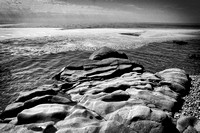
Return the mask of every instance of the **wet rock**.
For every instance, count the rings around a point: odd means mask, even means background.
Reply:
[[[107,58],[117,58],[128,59],[127,55],[125,53],[119,52],[113,49],[107,47],[103,47],[101,48],[93,53],[94,54],[90,55],[89,59],[94,60],[101,60]]]

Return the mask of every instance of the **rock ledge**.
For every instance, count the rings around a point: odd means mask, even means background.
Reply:
[[[55,75],[54,79],[58,81],[58,85],[44,85],[32,91],[20,93],[18,98],[14,102],[7,106],[0,116],[1,120],[0,127],[0,133],[9,133],[33,132],[64,133],[68,132],[79,133],[123,133],[121,132],[128,133],[166,133],[170,132],[177,133],[193,133],[200,132],[200,121],[193,117],[181,117],[175,125],[173,121],[174,114],[182,107],[182,97],[188,93],[190,88],[190,78],[183,69],[173,68],[168,69],[155,73],[145,72],[143,66],[135,62],[129,60],[125,54],[121,57],[117,51],[107,48],[102,48],[104,49],[93,53],[90,58],[94,60],[76,62],[68,65]],[[110,53],[118,53],[117,56],[110,56]]]

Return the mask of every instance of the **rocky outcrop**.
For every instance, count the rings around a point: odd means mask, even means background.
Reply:
[[[94,54],[90,55],[89,59],[94,60],[100,60],[108,58],[117,58],[128,59],[127,55],[125,53],[119,52],[115,50],[108,47],[103,47],[101,48],[93,53]]]
[[[179,40],[174,40],[173,43],[180,45],[184,45],[188,44],[188,42]]]
[[[189,91],[190,85],[190,79],[184,70],[176,68],[167,69],[160,72],[154,73],[146,72],[142,65],[127,59],[115,58],[107,58],[100,60],[86,60],[78,62],[73,62],[62,69],[59,73],[54,76],[54,80],[58,80],[58,84],[42,86],[32,91],[21,93],[15,102],[9,105],[0,116],[2,120],[0,127],[0,132],[16,132],[14,133],[29,132],[64,133],[67,132],[82,133],[86,132],[97,133],[156,133],[166,133],[170,132],[177,133],[198,132],[199,119],[193,118],[182,118],[177,121],[177,124],[174,124],[173,119],[174,114],[180,109],[182,102],[182,98]]]

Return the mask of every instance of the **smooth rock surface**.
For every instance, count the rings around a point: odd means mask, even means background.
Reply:
[[[34,123],[50,121],[58,121],[64,119],[68,113],[66,110],[67,106],[58,104],[41,104],[29,109],[26,109],[21,112],[17,115],[17,120],[18,120],[17,124],[23,124]]]

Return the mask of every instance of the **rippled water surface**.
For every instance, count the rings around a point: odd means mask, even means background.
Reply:
[[[84,59],[88,59],[89,55],[95,50],[103,46],[107,46],[119,50],[123,51],[128,55],[130,60],[136,61],[145,66],[146,70],[153,72],[172,67],[179,67],[191,74],[200,74],[200,60],[200,30],[188,29],[149,29],[145,28],[141,29],[77,29],[67,30],[56,28],[0,28],[0,102],[1,106],[0,109],[2,109],[11,101],[16,98],[18,92],[27,90],[31,90],[43,84],[52,84],[54,81],[50,78],[62,68],[72,62]],[[188,44],[180,45],[173,43],[173,40],[182,40],[188,42]]]

